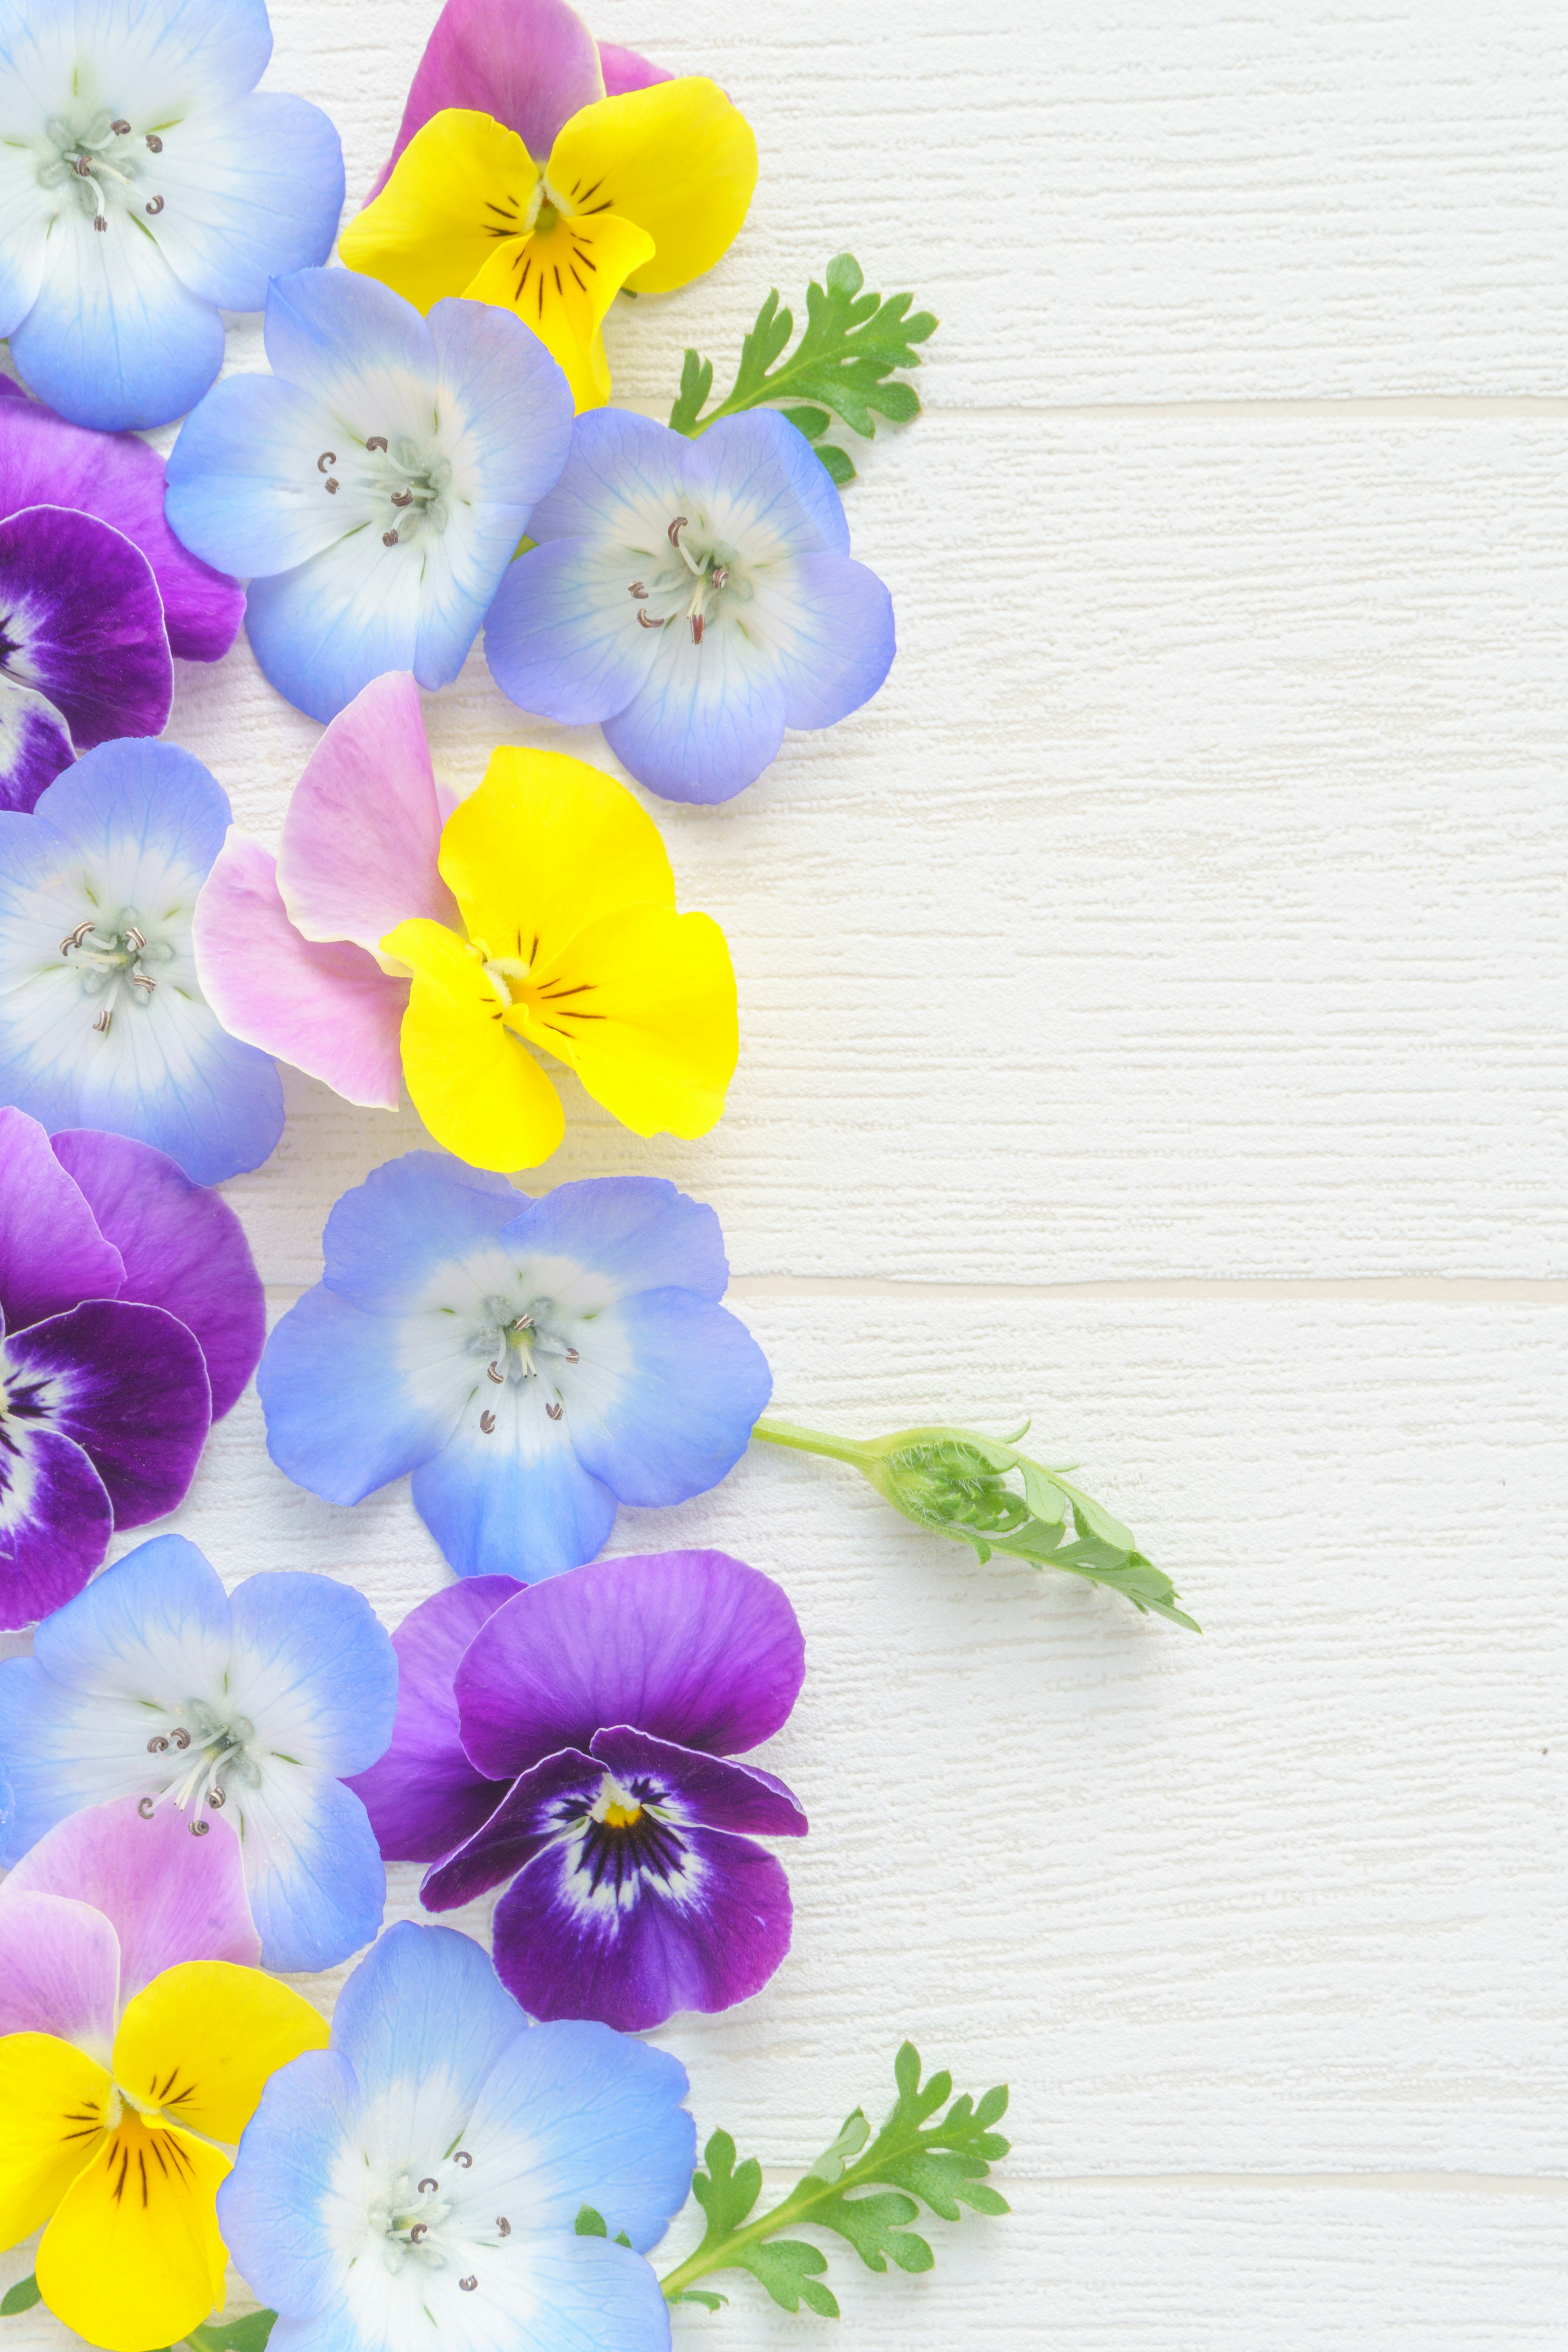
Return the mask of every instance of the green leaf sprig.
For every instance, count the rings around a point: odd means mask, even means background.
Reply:
[[[816,2244],[786,2233],[801,2226],[833,2231],[850,2244],[869,2270],[885,2273],[889,2260],[907,2273],[930,2271],[935,2260],[930,2242],[907,2225],[918,2219],[921,2201],[942,2221],[959,2221],[964,2206],[980,2214],[1007,2213],[1006,2200],[986,2182],[992,2163],[1008,2153],[1009,2142],[992,2129],[1008,2105],[1005,2086],[952,2099],[952,2075],[942,2071],[921,2084],[920,2055],[907,2041],[895,2060],[897,2103],[876,2137],[858,2107],[787,2197],[758,2218],[751,2218],[762,2190],[762,2168],[754,2158],[737,2163],[734,2140],[721,2129],[710,2137],[692,2189],[708,2220],[704,2238],[692,2254],[660,2282],[667,2302],[697,2302],[716,2309],[728,2298],[694,2284],[717,2273],[742,2270],[757,2279],[773,2301],[793,2313],[804,2305],[822,2316],[837,2317],[839,2303],[824,2280],[827,2259]]]
[[[1133,1533],[1063,1475],[1073,1465],[1045,1465],[1018,1453],[1016,1440],[1027,1433],[1027,1423],[1011,1440],[994,1440],[969,1429],[939,1425],[910,1428],[864,1442],[841,1439],[795,1424],[764,1418],[752,1430],[754,1439],[843,1461],[859,1470],[893,1507],[926,1531],[971,1545],[983,1563],[994,1552],[1067,1572],[1121,1592],[1142,1612],[1153,1612],[1194,1632],[1202,1629],[1176,1606],[1176,1588],[1139,1551]]]
[[[920,413],[921,402],[912,385],[890,377],[921,364],[915,345],[930,339],[939,321],[928,311],[908,316],[913,295],[863,293],[863,273],[852,255],[841,253],[827,265],[825,283],[810,282],[807,292],[807,324],[793,353],[782,358],[794,332],[794,316],[772,289],[745,340],[733,389],[718,405],[703,415],[713,383],[713,362],[687,349],[679,391],[669,417],[671,428],[695,438],[719,419],[760,405],[778,406],[811,444],[839,487],[857,478],[848,452],[823,438],[835,416],[862,439],[875,436],[877,415],[896,423],[908,423]]]

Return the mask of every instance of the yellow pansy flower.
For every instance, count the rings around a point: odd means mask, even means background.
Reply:
[[[38,2289],[55,2316],[108,2352],[137,2352],[176,2342],[225,2300],[226,2255],[214,2210],[217,2190],[232,2166],[227,2148],[237,2142],[272,2072],[305,2052],[327,2046],[327,2023],[298,1992],[257,1969],[221,1960],[177,1964],[156,1977],[125,2004],[107,2064],[76,2042],[37,2031],[0,2036],[0,2243],[11,2245],[45,2224],[35,2268]]]
[[[413,133],[383,190],[342,234],[339,254],[348,267],[380,279],[426,311],[443,297],[463,296],[511,309],[536,332],[566,373],[578,410],[604,404],[612,389],[601,325],[616,292],[672,290],[712,267],[731,244],[746,215],[758,172],[755,139],[743,116],[710,79],[689,76],[585,104],[563,124],[544,163],[537,164],[520,136],[488,113],[446,108]]]
[[[574,1070],[588,1094],[642,1137],[664,1129],[689,1139],[707,1132],[719,1118],[738,1055],[737,987],[724,934],[706,914],[676,912],[674,878],[658,830],[628,790],[600,771],[563,754],[504,747],[495,751],[481,786],[449,816],[441,835],[438,871],[458,902],[463,931],[426,917],[404,920],[380,940],[381,950],[413,971],[412,993],[402,1024],[403,1069],[413,1102],[436,1139],[472,1164],[505,1173],[541,1163],[562,1141],[565,1120],[557,1090],[527,1047],[537,1046]]]

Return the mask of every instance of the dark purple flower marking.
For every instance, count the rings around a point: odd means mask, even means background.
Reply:
[[[802,1683],[805,1644],[787,1597],[768,1578],[720,1552],[696,1551],[605,1560],[507,1595],[508,1580],[471,1580],[422,1603],[395,1637],[401,1674],[398,1718],[388,1755],[355,1783],[387,1855],[433,1860],[421,1891],[427,1908],[446,1911],[511,1879],[495,1915],[495,1966],[510,1992],[537,2018],[595,2018],[626,2032],[650,2029],[679,2009],[721,2010],[760,1990],[787,1953],[793,1915],[784,1871],[753,1837],[805,1834],[806,1817],[785,1784],[759,1769],[722,1759],[765,1738],[787,1718]]]

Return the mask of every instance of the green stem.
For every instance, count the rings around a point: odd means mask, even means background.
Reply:
[[[811,1430],[797,1424],[776,1421],[758,1420],[752,1433],[753,1439],[830,1457],[863,1469],[870,1451],[865,1444]]]

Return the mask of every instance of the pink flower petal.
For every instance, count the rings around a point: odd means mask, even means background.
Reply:
[[[118,1940],[110,1920],[95,1907],[59,1896],[17,1890],[14,1875],[0,1891],[0,2035],[37,2032],[75,2042],[107,2064],[114,2034],[121,1957]]]
[[[350,943],[322,944],[306,940],[290,922],[277,886],[273,860],[250,838],[232,828],[198,898],[192,929],[204,996],[229,1034],[316,1076],[356,1105],[395,1109],[402,1099],[400,1031],[410,983],[386,975],[370,954]]]
[[[138,1798],[126,1797],[75,1813],[45,1835],[5,1879],[2,1905],[24,1894],[53,1894],[103,1913],[120,1940],[121,2008],[155,1976],[179,1963],[210,1958],[256,1966],[261,1948],[247,1895],[240,1841],[231,1823],[207,1811],[194,1819],[167,1803],[143,1820]]]
[[[671,72],[652,63],[636,51],[601,41],[598,46],[606,97],[622,95],[675,79]]]
[[[284,820],[276,878],[289,919],[308,941],[352,941],[375,958],[383,938],[406,918],[424,917],[452,927],[458,923],[457,905],[437,868],[444,812],[431,766],[417,687],[408,673],[390,673],[370,683],[329,726],[299,780]]]
[[[606,95],[597,45],[584,20],[562,0],[447,0],[416,73],[394,149],[370,195],[379,194],[397,158],[418,129],[444,108],[462,108],[489,113],[519,133],[535,162],[544,163],[562,127],[577,110]]]

